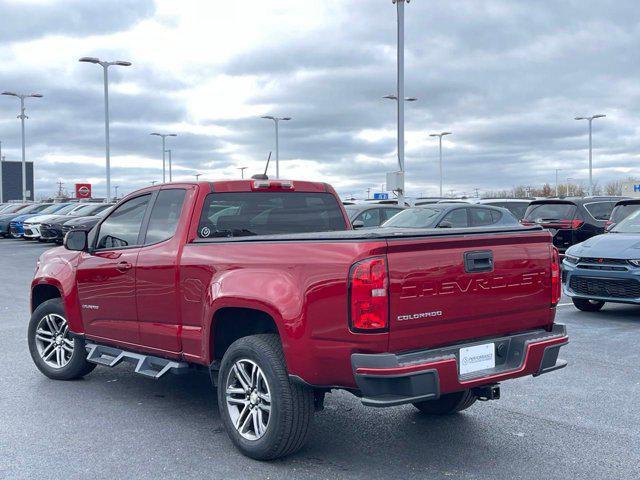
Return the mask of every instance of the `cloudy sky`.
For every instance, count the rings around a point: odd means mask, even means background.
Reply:
[[[281,177],[329,181],[344,195],[365,196],[367,187],[378,191],[386,173],[396,168],[394,103],[380,97],[395,91],[395,9],[390,0],[248,0],[233,2],[203,0],[0,0],[0,90],[43,93],[44,99],[28,99],[27,156],[36,163],[36,195],[54,192],[57,183],[92,182],[96,195],[105,194],[102,68],[76,61],[83,55],[131,61],[134,66],[110,68],[112,183],[125,193],[162,178],[161,143],[150,131],[176,132],[179,136],[169,141],[174,161],[174,179],[193,179],[196,172],[209,179],[239,178],[238,167],[247,166],[252,174],[262,169],[268,152],[274,148],[273,124],[259,116],[269,114],[294,117],[280,129]],[[640,175],[640,81],[640,9],[636,0],[413,0],[406,8],[406,94],[420,99],[407,105],[407,193],[435,195],[438,187],[437,142],[427,134],[450,129],[454,134],[445,140],[445,190],[459,193],[555,182],[555,168],[564,168],[559,177],[587,182],[587,124],[573,120],[573,116],[605,113],[608,118],[594,121],[594,177],[600,182]],[[7,160],[20,160],[18,100],[0,96],[0,137]]]

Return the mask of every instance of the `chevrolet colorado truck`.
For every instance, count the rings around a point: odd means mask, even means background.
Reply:
[[[537,376],[566,366],[557,353],[569,341],[564,326],[553,323],[561,289],[558,256],[549,233],[537,225],[462,229],[390,229],[352,230],[335,190],[322,182],[252,180],[170,184],[141,189],[125,198],[90,231],[74,230],[66,234],[64,245],[40,256],[31,289],[31,318],[27,334],[30,351],[38,370],[51,379],[67,380],[85,376],[97,365],[114,366],[123,361],[134,363],[136,372],[152,378],[197,368],[209,371],[216,389],[221,420],[230,438],[243,454],[258,459],[273,459],[297,451],[308,437],[314,412],[322,408],[325,394],[336,388],[354,393],[366,406],[379,407],[412,404],[426,415],[452,414],[468,408],[477,400],[498,399],[501,381],[529,375]]]

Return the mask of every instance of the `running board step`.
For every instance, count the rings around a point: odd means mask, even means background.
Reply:
[[[87,361],[101,365],[110,367],[114,367],[124,360],[136,364],[135,372],[151,378],[157,379],[169,372],[176,374],[186,372],[189,368],[189,364],[185,362],[180,362],[153,356],[126,351],[118,348],[90,343],[86,343],[87,354]]]

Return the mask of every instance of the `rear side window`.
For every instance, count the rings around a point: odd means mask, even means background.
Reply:
[[[402,211],[403,211],[403,209],[397,208],[387,208],[383,210],[384,214],[384,217],[383,222],[391,218]]]
[[[289,192],[236,192],[232,193],[212,193],[207,196],[200,219],[198,230],[199,238],[229,237],[345,230],[348,228],[339,204],[333,195],[325,193]]]
[[[615,207],[611,214],[610,218],[612,222],[617,223],[619,222],[640,209],[640,204],[631,204],[627,205],[620,205]]]
[[[572,220],[576,213],[577,209],[576,205],[567,203],[546,203],[542,204],[536,204],[529,207],[525,216],[527,220],[535,221],[542,220],[540,221],[557,220]]]
[[[467,208],[460,208],[450,212],[443,218],[439,224],[440,226],[444,222],[448,222],[451,224],[451,228],[464,228],[468,227]]]
[[[470,211],[471,222],[471,226],[483,226],[490,225],[497,222],[501,216],[500,212],[488,209],[478,208],[471,208]]]
[[[486,204],[490,205],[503,208],[508,210],[519,220],[524,218],[526,212],[530,202],[492,202]]]
[[[126,247],[138,245],[138,239],[140,232],[142,223],[151,195],[147,194],[132,199],[124,203],[112,212],[100,226],[96,248],[101,249],[110,249]]]
[[[148,225],[145,240],[146,245],[157,243],[171,238],[175,233],[184,201],[186,192],[184,189],[169,189],[160,191],[153,206]]]
[[[381,212],[381,209],[370,209],[363,212],[356,217],[355,221],[362,221],[365,228],[370,227],[376,227],[381,224],[381,220],[380,216]]]
[[[608,220],[610,217],[613,209],[615,205],[615,202],[595,202],[593,203],[589,203],[584,205],[585,208],[591,216],[597,220]]]

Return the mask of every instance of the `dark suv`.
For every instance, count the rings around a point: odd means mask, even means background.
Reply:
[[[525,225],[540,225],[550,230],[554,236],[553,242],[556,247],[562,253],[570,246],[584,241],[593,236],[604,233],[606,224],[616,203],[622,199],[619,197],[587,197],[581,198],[548,199],[532,201],[529,206],[521,223]]]

